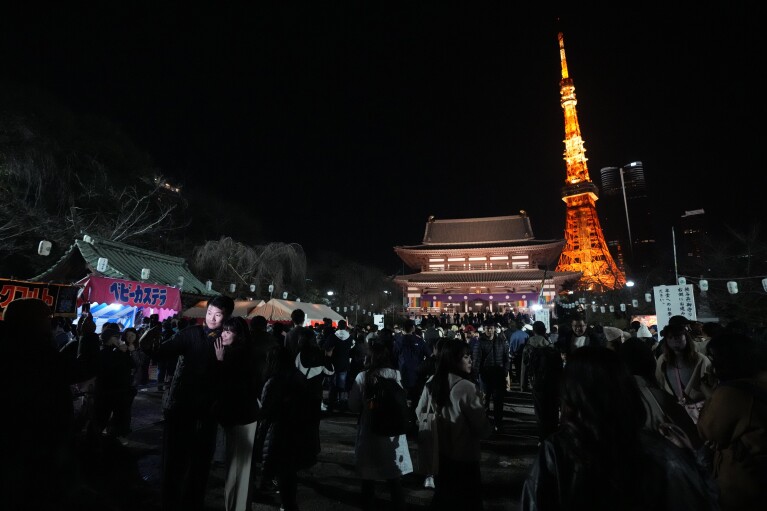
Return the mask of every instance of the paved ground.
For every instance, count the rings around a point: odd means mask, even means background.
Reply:
[[[162,434],[161,393],[153,389],[139,393],[134,403],[133,430],[126,447],[115,442],[107,442],[103,453],[85,459],[84,477],[99,496],[95,509],[120,511],[154,511],[160,508],[159,472],[160,446]],[[537,438],[529,393],[512,392],[506,399],[507,416],[502,430],[483,443],[482,472],[486,511],[518,510],[522,484],[537,450]],[[298,501],[302,509],[343,511],[354,509],[359,493],[359,481],[354,470],[354,445],[356,415],[336,413],[326,415],[321,422],[322,453],[316,466],[299,473]],[[415,473],[404,477],[406,497],[411,509],[427,509],[434,491],[422,488],[423,475]],[[221,462],[213,462],[205,509],[223,510],[224,470]],[[278,496],[257,495],[250,511],[280,509]],[[388,509],[388,493],[382,482],[376,492],[379,508]],[[409,441],[411,455],[416,461],[418,448],[415,441]]]

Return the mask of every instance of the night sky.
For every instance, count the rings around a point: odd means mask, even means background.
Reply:
[[[262,241],[300,242],[309,255],[326,248],[393,273],[401,268],[392,246],[421,243],[426,217],[455,218],[510,215],[527,210],[537,239],[563,239],[565,208],[559,194],[565,178],[563,113],[559,103],[560,68],[556,32],[563,30],[569,70],[576,88],[579,119],[592,179],[597,181],[600,168],[642,160],[660,234],[668,238],[674,221],[687,210],[703,208],[716,229],[720,221],[742,228],[765,216],[758,206],[764,190],[765,104],[763,96],[766,58],[757,14],[744,7],[718,5],[684,13],[652,11],[586,13],[575,9],[532,13],[510,6],[451,8],[424,2],[312,2],[313,7],[259,6],[259,2],[127,2],[118,8],[105,1],[88,9],[52,4],[42,8],[26,3],[3,13],[0,28],[2,72],[18,82],[44,89],[76,112],[104,116],[121,126],[173,182],[228,199],[242,222],[241,232],[221,232],[238,240],[258,231]]]

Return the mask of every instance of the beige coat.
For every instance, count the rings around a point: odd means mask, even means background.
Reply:
[[[715,450],[714,465],[714,476],[720,491],[720,501],[723,510],[765,510],[767,498],[767,402],[755,398],[752,391],[722,384],[716,389],[711,398],[703,407],[697,427],[701,437],[705,440],[713,442]],[[754,379],[748,381],[767,393],[767,372],[762,372]]]
[[[684,390],[685,394],[691,402],[699,402],[711,396],[713,392],[713,384],[714,379],[711,361],[705,356],[696,352],[695,354],[696,360],[692,374]],[[666,376],[666,367],[667,363],[665,353],[658,358],[656,368],[656,378],[660,387],[669,393],[677,397]]]

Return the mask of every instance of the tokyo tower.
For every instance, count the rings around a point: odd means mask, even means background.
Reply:
[[[560,82],[561,105],[564,111],[565,129],[565,145],[564,158],[567,170],[566,183],[562,190],[562,199],[566,205],[565,245],[559,259],[556,271],[568,271],[581,272],[582,276],[576,285],[577,289],[599,292],[621,288],[626,284],[625,275],[620,271],[609,251],[597,216],[596,205],[598,198],[598,188],[590,179],[586,162],[584,142],[582,138],[577,118],[575,89],[572,78],[569,77],[565,55],[563,36],[561,31],[558,35],[562,78]]]

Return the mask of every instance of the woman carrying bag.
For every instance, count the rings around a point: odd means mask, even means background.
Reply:
[[[483,404],[471,375],[472,362],[468,345],[462,341],[445,339],[440,346],[435,374],[426,384],[419,403],[418,411],[433,406],[436,412],[435,426],[437,431],[435,443],[437,466],[430,469],[435,473],[435,492],[432,502],[432,509],[464,509],[481,510],[483,506],[480,464],[481,449],[480,442],[492,434],[493,426],[487,418]]]

